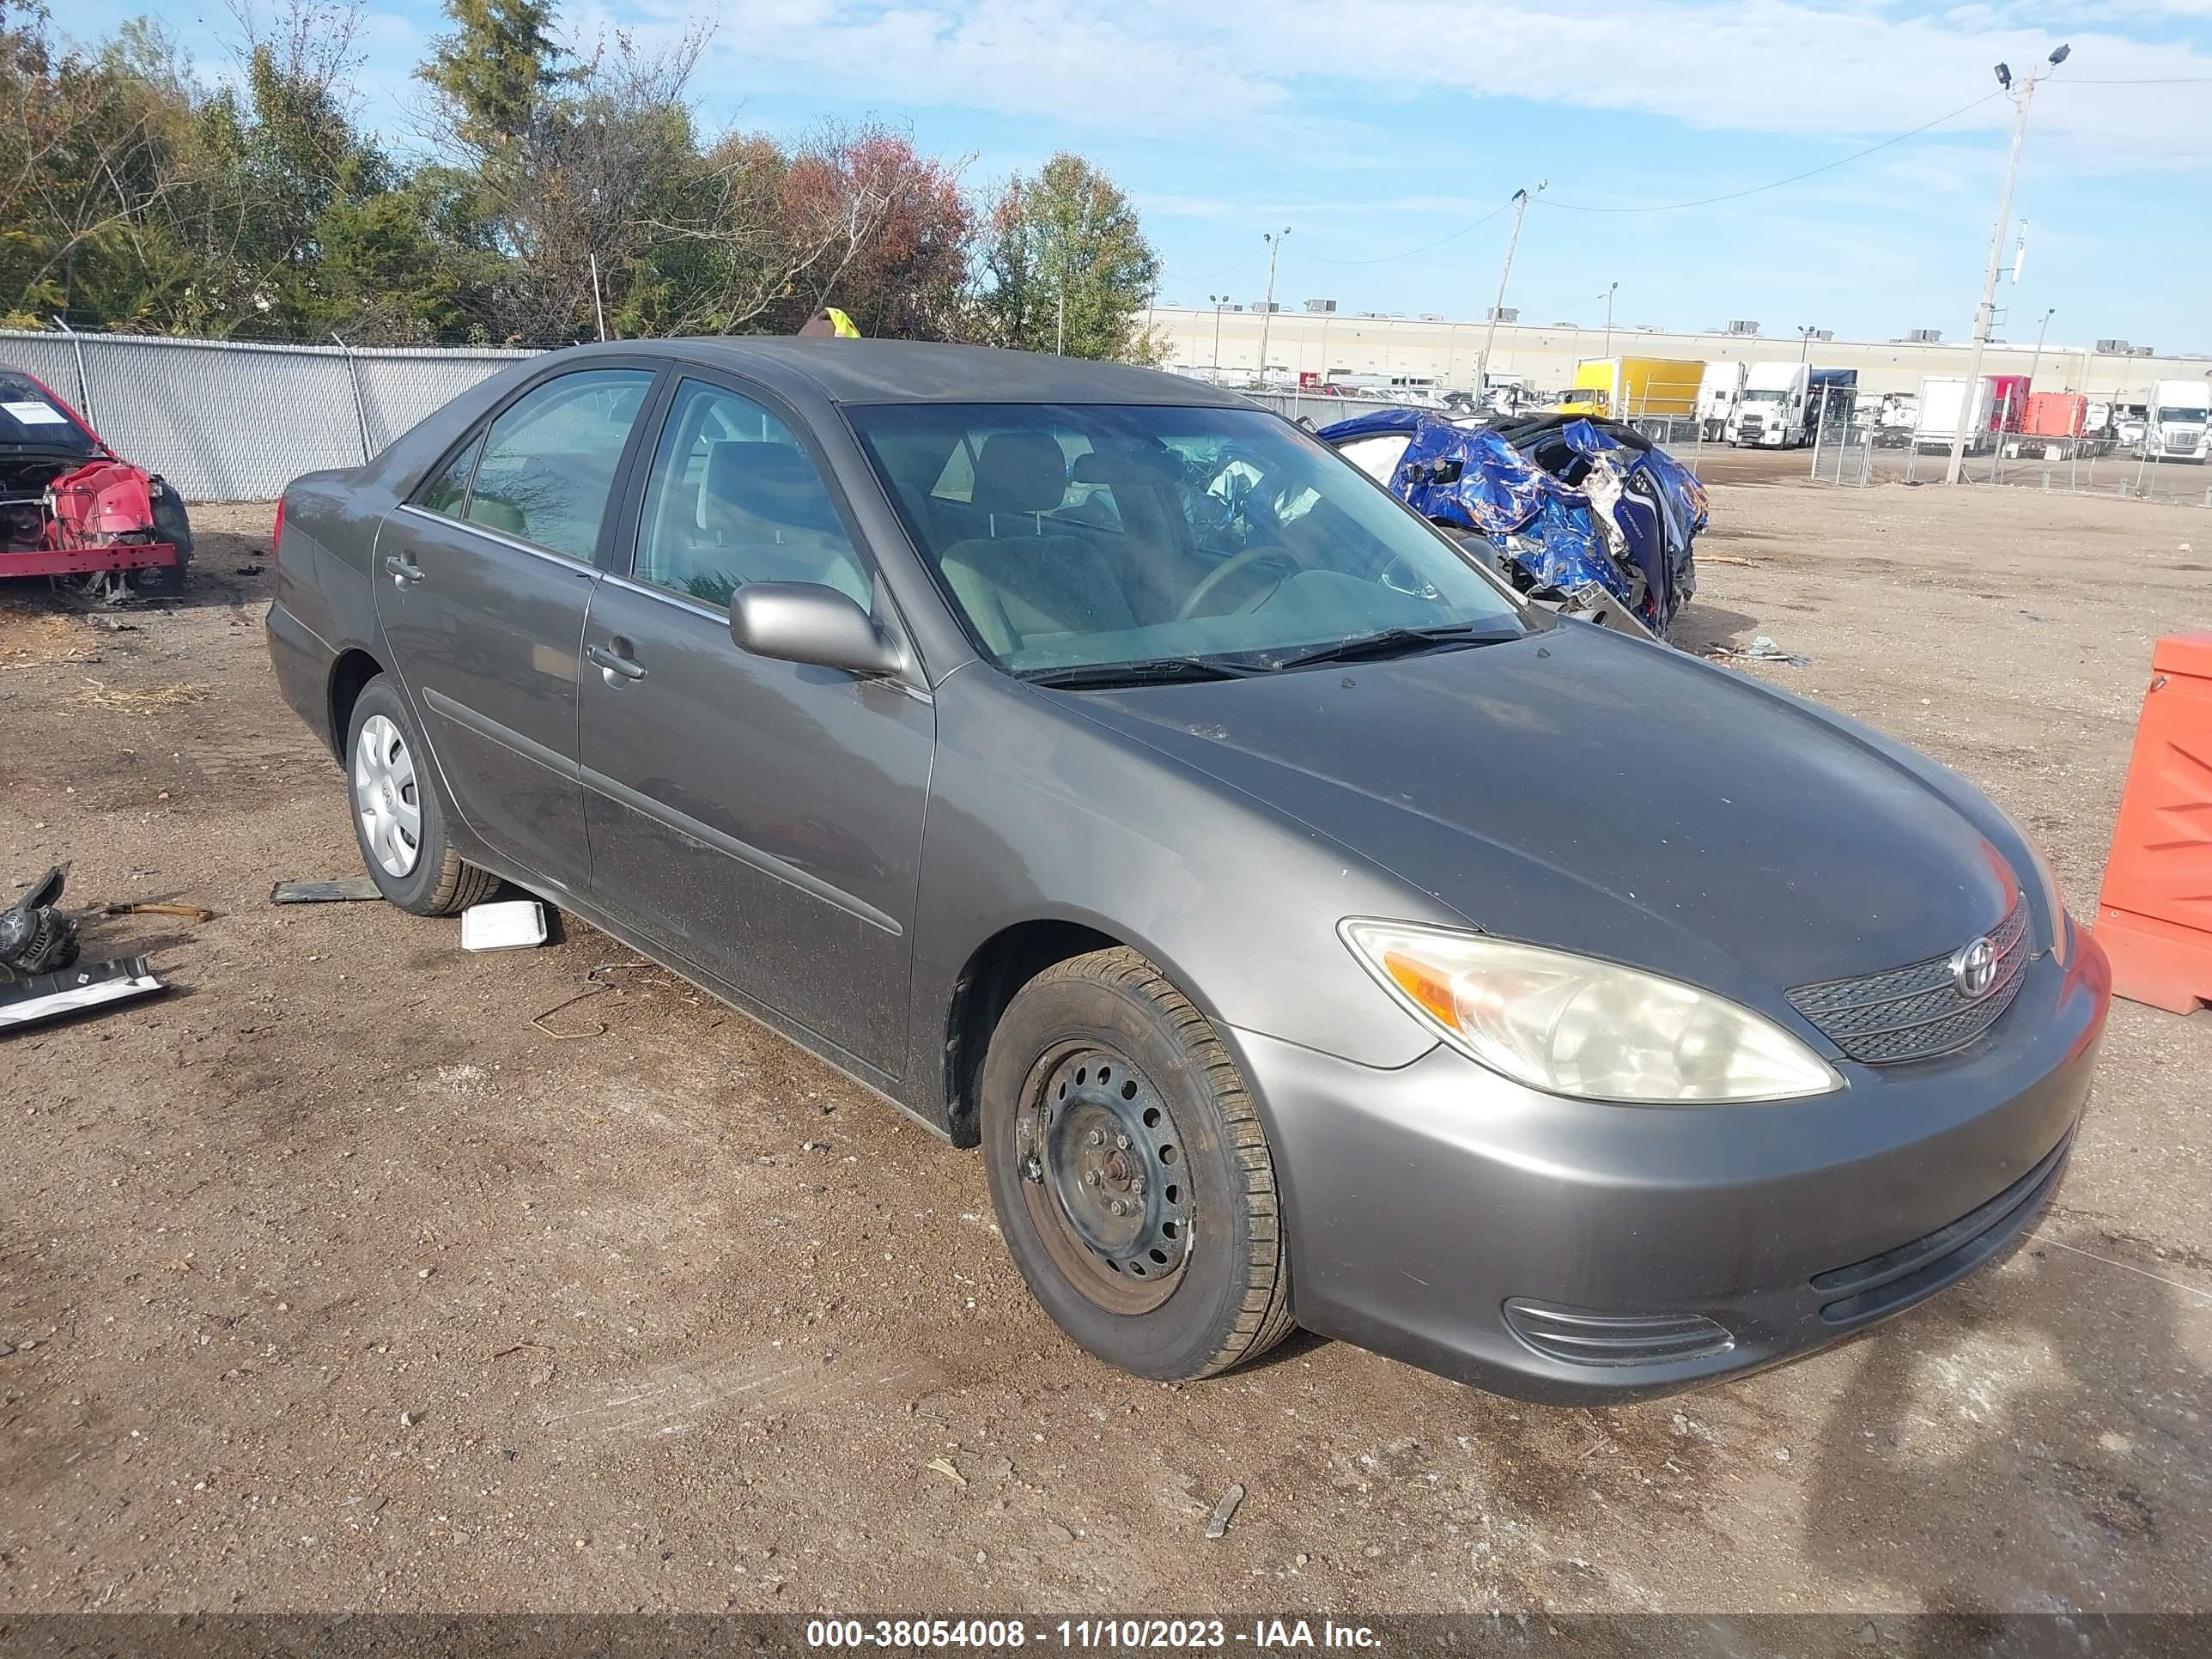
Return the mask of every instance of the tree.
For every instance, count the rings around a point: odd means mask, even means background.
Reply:
[[[1160,263],[1142,234],[1133,205],[1109,178],[1073,153],[1052,156],[1032,181],[1018,173],[1009,179],[991,211],[985,258],[988,284],[980,303],[992,337],[1006,346],[1091,357],[1151,361],[1157,350],[1135,322],[1156,287]]]
[[[776,323],[794,330],[821,305],[833,304],[848,313],[864,335],[939,341],[963,338],[974,331],[968,289],[975,236],[975,214],[960,184],[959,168],[916,153],[908,134],[872,125],[850,134],[831,132],[802,153],[784,177],[781,208],[787,224],[833,221],[842,203],[865,202],[869,210],[862,234],[836,269],[817,261],[796,275],[790,300],[777,312]]]
[[[675,332],[728,333],[754,330],[790,332],[824,300],[845,306],[847,275],[878,240],[895,204],[915,180],[902,167],[913,155],[874,127],[854,134],[825,123],[787,154],[766,135],[730,135],[708,153],[706,177],[683,217],[661,226],[686,248],[689,301],[677,315]]]
[[[432,58],[416,72],[440,94],[456,137],[482,152],[494,152],[527,132],[545,97],[570,76],[553,66],[565,53],[550,33],[555,9],[550,0],[445,0],[445,10],[455,30],[434,39]]]

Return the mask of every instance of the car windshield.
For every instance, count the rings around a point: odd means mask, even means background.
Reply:
[[[2156,417],[2163,423],[2180,423],[2195,424],[2204,423],[2208,417],[2208,409],[2203,406],[2172,405],[2159,408]]]
[[[1447,542],[1327,447],[1275,416],[1256,410],[1165,405],[966,405],[915,404],[849,409],[852,422],[914,539],[980,644],[1006,669],[1039,675],[1127,665],[1195,674],[1279,669],[1349,641],[1389,641],[1395,653],[1522,634],[1528,628],[1516,601]]]
[[[1753,388],[1747,391],[1743,395],[1743,401],[1749,403],[1783,403],[1787,394],[1783,390]]]
[[[90,459],[100,452],[91,437],[36,381],[20,373],[0,371],[0,448],[33,448]]]

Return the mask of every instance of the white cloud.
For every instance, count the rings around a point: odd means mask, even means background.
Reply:
[[[1455,0],[1251,0],[1226,9],[1133,0],[1103,8],[1058,0],[1008,0],[888,5],[847,0],[768,0],[725,13],[698,0],[652,0],[580,17],[675,32],[692,15],[714,23],[714,74],[733,88],[883,102],[887,108],[964,108],[1243,149],[1342,140],[1344,103],[1454,93],[1666,117],[1701,129],[1750,134],[1885,134],[1907,129],[1992,89],[1992,64],[2035,64],[2064,33],[2039,5],[1977,5],[1914,16],[1880,5],[1759,0],[1732,6],[1688,0],[1511,6]],[[2118,31],[2212,12],[2212,0],[2154,0],[2112,18],[2110,32],[2072,34],[2073,60],[2038,97],[2036,144],[2076,163],[2103,155],[2115,167],[2212,163],[2212,100],[2204,86],[2093,86],[2093,81],[2212,76],[2212,54],[2185,43],[2135,40]],[[2010,109],[1996,98],[1942,130],[1954,137],[2003,127]],[[2155,131],[2155,146],[2127,137]]]

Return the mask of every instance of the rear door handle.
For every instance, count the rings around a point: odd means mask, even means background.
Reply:
[[[423,581],[425,574],[411,551],[404,551],[398,554],[387,556],[384,562],[384,568],[393,578],[396,586],[403,588]]]
[[[615,686],[627,681],[641,680],[647,675],[645,667],[617,647],[628,647],[628,641],[617,639],[608,646],[594,645],[588,647],[586,653],[586,659],[603,671],[603,677],[607,685]]]

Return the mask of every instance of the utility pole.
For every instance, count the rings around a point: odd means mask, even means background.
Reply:
[[[1475,379],[1475,391],[1479,400],[1486,395],[1487,366],[1491,357],[1520,228],[1532,192],[1525,187],[1516,191],[1512,199],[1516,212],[1504,260],[1495,301],[1490,313],[1484,345],[1478,359]],[[1535,190],[1540,193],[1547,187],[1547,180],[1540,179]]]
[[[1224,295],[1209,295],[1208,298],[1216,313],[1212,365],[1215,380],[1218,384],[1220,368],[1220,336],[1222,313],[1230,301],[1230,296]]]
[[[1617,280],[1610,284],[1604,296],[1606,306],[1606,319],[1604,348],[1601,356],[1610,358],[1610,337],[1613,331],[1613,304],[1619,284]]]
[[[1996,293],[2033,91],[2041,76],[2033,72],[2015,88],[2009,68],[2001,62],[1995,70],[2001,88],[2014,98],[2015,115],[1979,305],[1977,311],[1972,349],[1945,479],[1948,484],[1960,483],[1970,426],[1974,422],[1983,358],[1993,326]],[[2062,43],[2048,55],[2046,74],[2063,64],[2070,54],[2070,47]]]
[[[1270,329],[1274,307],[1273,298],[1277,261],[1282,241],[1291,233],[1286,226],[1279,234],[1263,234],[1263,240],[1268,245],[1270,254],[1266,297],[1262,313],[1262,330],[1258,370],[1258,384],[1263,390],[1267,383],[1267,356]]]
[[[599,271],[596,261],[596,252],[587,254],[593,294],[599,340],[603,343],[607,339]]]
[[[1057,298],[1055,355],[1064,355],[1065,332],[1065,289],[1063,277],[1063,283]]]
[[[1817,325],[1799,325],[1797,331],[1801,336],[1801,364],[1808,361],[1810,343],[1818,332]]]

